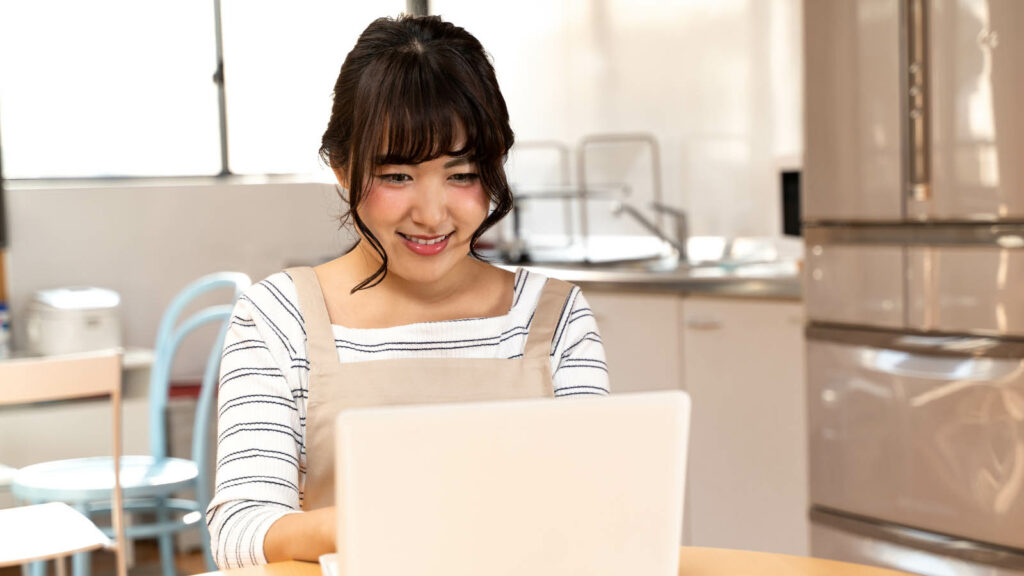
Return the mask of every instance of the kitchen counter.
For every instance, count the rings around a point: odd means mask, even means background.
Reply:
[[[526,265],[522,266],[531,271],[577,284],[584,288],[672,293],[698,296],[731,297],[799,301],[801,297],[801,277],[797,261],[780,261],[768,263],[749,264],[730,268],[714,266],[682,267],[674,270],[654,271],[627,268]],[[517,266],[501,265],[505,269],[514,270]]]

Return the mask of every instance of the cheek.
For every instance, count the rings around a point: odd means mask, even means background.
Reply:
[[[382,188],[374,188],[363,200],[359,209],[360,216],[369,226],[389,224],[399,221],[407,211],[407,199],[401,194]]]
[[[461,219],[470,219],[482,221],[486,216],[488,212],[490,201],[482,188],[477,187],[473,189],[461,189],[454,192],[449,198],[453,211],[457,211]]]

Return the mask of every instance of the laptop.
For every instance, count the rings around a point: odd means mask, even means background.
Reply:
[[[320,558],[327,576],[520,576],[613,575],[676,576],[681,538],[690,409],[689,395],[680,391],[595,397],[357,409],[339,414],[336,431],[336,467],[337,553]]]

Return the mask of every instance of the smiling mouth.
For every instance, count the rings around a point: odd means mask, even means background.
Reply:
[[[453,232],[444,235],[431,237],[416,237],[403,234],[399,232],[395,232],[400,236],[409,241],[417,244],[429,246],[446,240],[455,233]]]

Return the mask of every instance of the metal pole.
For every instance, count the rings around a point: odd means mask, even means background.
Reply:
[[[214,0],[215,32],[216,55],[217,67],[212,80],[218,85],[220,146],[221,154],[221,176],[231,174],[228,161],[228,151],[225,82],[221,12],[221,0]]]
[[[417,16],[425,16],[430,14],[429,4],[429,0],[407,0],[407,12],[412,15]]]

